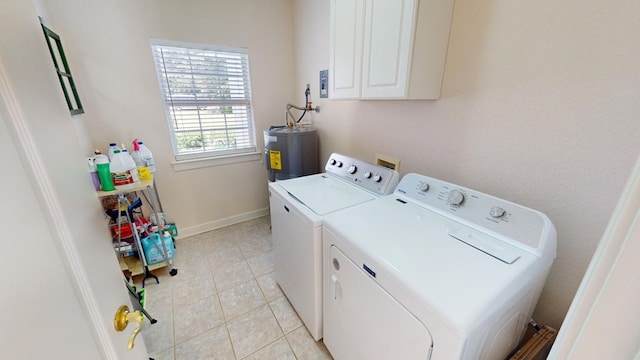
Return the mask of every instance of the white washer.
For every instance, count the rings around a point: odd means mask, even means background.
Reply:
[[[334,153],[327,162],[324,173],[269,183],[270,207],[274,253],[275,275],[276,280],[315,340],[322,338],[322,228],[324,216],[333,212],[376,199],[381,196],[391,194],[400,179],[397,171],[372,164],[343,155]]]
[[[393,195],[352,207],[326,216],[323,230],[324,272],[324,343],[336,360],[361,359],[433,359],[437,360],[476,359],[505,359],[523,337],[556,253],[556,231],[550,220],[540,212],[476,191],[417,174],[408,174],[402,178]]]

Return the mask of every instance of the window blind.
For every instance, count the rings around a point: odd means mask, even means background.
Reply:
[[[152,43],[152,49],[170,129],[172,133],[174,149],[177,160],[208,156],[222,156],[256,151],[254,126],[251,102],[248,55],[245,49],[219,50],[193,46],[173,46]]]

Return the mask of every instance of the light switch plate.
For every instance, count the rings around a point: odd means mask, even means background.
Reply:
[[[319,80],[320,88],[319,90],[320,98],[328,98],[328,70],[324,70],[320,71],[320,82]]]

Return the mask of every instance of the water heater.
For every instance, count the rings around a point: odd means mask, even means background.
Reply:
[[[304,176],[319,173],[319,147],[317,130],[310,127],[271,126],[270,128],[264,131],[265,153],[265,161],[270,182]]]

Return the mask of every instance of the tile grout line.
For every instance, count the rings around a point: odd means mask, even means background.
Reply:
[[[275,320],[282,335],[276,339],[247,355],[243,359],[249,357],[283,339],[289,351],[295,359],[299,358],[287,336],[304,327],[304,323],[287,333],[274,311],[272,303],[285,296],[280,289],[280,294],[271,300],[267,299],[267,289],[263,287],[257,279],[272,276],[273,270],[257,276],[256,271],[259,267],[254,268],[250,266],[248,261],[265,254],[273,250],[273,242],[269,237],[270,231],[265,231],[262,223],[251,223],[249,231],[241,226],[234,226],[221,234],[230,233],[233,247],[238,249],[253,278],[235,285],[228,289],[220,291],[217,284],[209,255],[213,252],[207,242],[210,238],[200,237],[196,238],[201,247],[200,251],[206,264],[213,293],[210,297],[216,296],[223,322],[218,326],[223,326],[234,358],[239,360],[236,348],[232,340],[228,322],[239,318],[263,306],[268,306],[270,315]],[[239,286],[244,285],[252,281],[257,286],[264,303],[257,307],[252,308],[230,319],[222,306],[220,294]],[[187,342],[216,328],[208,329],[199,334],[194,335],[179,344],[176,341],[176,319],[174,305],[174,286],[170,283],[171,293],[171,306],[173,338],[173,360],[178,358],[177,346]],[[244,247],[245,251],[240,245],[254,242],[251,246],[261,247],[256,254]],[[265,250],[259,239],[268,242],[270,249]],[[197,254],[197,250],[189,249],[188,255]],[[156,352],[156,356],[170,349]],[[190,256],[189,260],[193,260],[199,256]],[[243,236],[250,236],[247,241]]]

